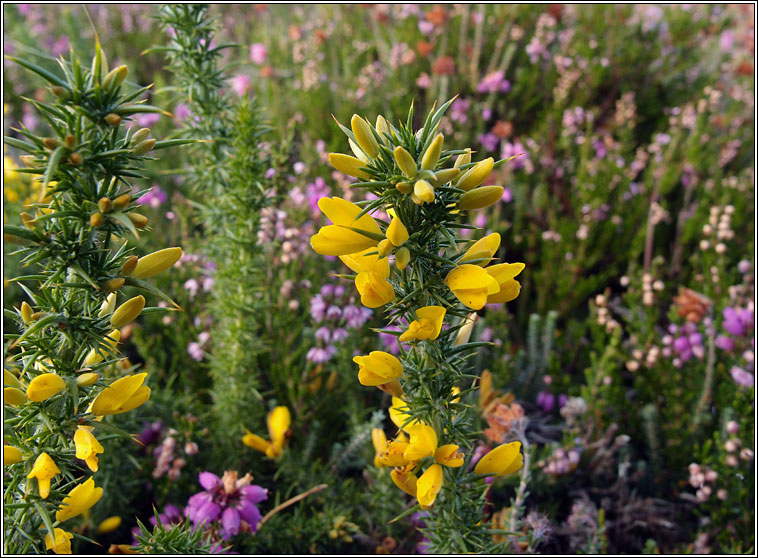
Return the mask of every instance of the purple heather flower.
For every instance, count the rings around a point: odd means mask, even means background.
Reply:
[[[328,343],[331,337],[331,331],[328,327],[324,326],[317,329],[315,333],[315,338],[323,342]]]
[[[749,388],[754,386],[754,376],[742,368],[737,366],[733,366],[730,371],[731,376],[738,385]]]
[[[239,96],[242,96],[249,91],[251,85],[251,81],[249,77],[243,74],[239,74],[231,78],[230,82],[232,90]]]
[[[344,295],[346,290],[344,285],[339,284],[335,286],[334,291],[334,296],[336,297],[340,297]]]
[[[221,519],[222,528],[222,538],[225,540],[239,532],[242,519],[249,524],[253,532],[257,531],[261,515],[256,505],[267,499],[267,491],[261,487],[247,484],[252,478],[248,475],[238,480],[236,472],[226,472],[223,479],[210,472],[200,472],[199,477],[200,484],[205,490],[190,497],[186,510],[189,519],[196,525],[203,522],[207,524]]]
[[[340,342],[346,339],[350,334],[343,328],[338,327],[332,331],[332,339],[331,337],[332,342]]]
[[[503,71],[496,71],[486,75],[477,87],[477,92],[482,93],[497,93],[495,92],[507,93],[511,87],[509,80],[505,79]]]
[[[488,133],[484,134],[480,134],[476,140],[481,144],[485,151],[491,152],[496,150],[499,142],[499,137],[492,133]]]
[[[719,348],[725,351],[730,352],[734,349],[734,343],[733,339],[724,335],[719,335],[715,340],[715,345]]]
[[[159,440],[162,428],[162,421],[155,421],[145,426],[140,434],[137,439],[140,443],[146,446],[156,442]]]
[[[513,195],[511,189],[505,186],[501,200],[506,203],[510,203],[513,199]]]
[[[744,328],[744,323],[739,313],[733,307],[727,307],[722,312],[724,319],[722,325],[725,330],[732,335],[739,336],[743,334]]]
[[[167,201],[167,194],[160,187],[156,185],[149,191],[137,199],[137,203],[143,205],[148,205],[155,209]]]
[[[175,118],[179,121],[183,121],[189,118],[192,114],[191,110],[187,105],[183,103],[179,103],[174,109],[174,114]]]
[[[554,408],[555,402],[555,397],[552,393],[545,391],[540,391],[537,396],[536,402],[537,406],[541,407],[545,412],[550,412]]]
[[[202,349],[199,343],[195,342],[190,342],[187,348],[187,351],[191,358],[199,362],[203,360],[204,354]]]
[[[482,118],[485,122],[490,120],[493,114],[492,110],[486,107],[482,109]]]
[[[267,179],[273,178],[277,174],[276,169],[272,168],[269,168],[266,172],[264,176]]]
[[[318,347],[313,347],[307,352],[306,359],[314,363],[318,364],[323,363],[329,361],[336,352],[336,348],[333,346],[328,346],[324,348]]]
[[[739,272],[743,274],[747,274],[751,269],[751,265],[750,261],[746,260],[741,260],[738,264],[738,268]]]
[[[146,127],[147,128],[151,128],[157,124],[161,117],[161,114],[157,113],[145,113],[141,114],[138,114],[135,119],[137,126],[140,128]]]
[[[327,305],[320,294],[317,294],[311,299],[310,304],[310,312],[311,316],[315,322],[320,322],[324,320],[326,311]]]
[[[163,513],[158,514],[158,519],[152,516],[149,521],[153,526],[157,525],[159,518],[162,525],[168,525],[174,523],[181,523],[182,519],[182,515],[181,510],[172,504],[168,504],[164,509]]]
[[[563,408],[568,400],[568,396],[565,394],[560,394],[558,397],[558,404],[559,408]]]
[[[335,305],[331,305],[327,310],[326,314],[326,318],[329,319],[337,319],[341,317],[342,315],[342,311],[339,307]]]
[[[325,297],[329,297],[334,295],[334,285],[332,284],[325,284],[320,290],[320,292],[321,296]]]
[[[265,45],[261,43],[253,43],[250,48],[250,59],[254,64],[261,65],[265,63],[267,58],[268,53]]]
[[[470,107],[470,100],[463,98],[458,98],[451,104],[450,109],[450,119],[453,121],[463,123],[467,122],[467,113]]]

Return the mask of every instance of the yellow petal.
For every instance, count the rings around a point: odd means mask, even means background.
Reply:
[[[248,430],[246,430],[246,434],[242,440],[244,444],[252,448],[265,453],[268,449],[271,443],[260,436],[252,433]]]
[[[495,448],[480,459],[475,468],[475,474],[481,474],[503,476],[511,474],[520,469],[523,463],[523,458],[520,452],[521,443],[517,441],[503,444]]]
[[[497,281],[492,277],[480,266],[468,264],[464,264],[458,266],[449,272],[445,280],[449,288],[454,291],[461,289],[473,289],[484,288],[491,289],[494,285],[496,293],[499,288]]]
[[[139,258],[136,266],[131,276],[138,279],[142,279],[154,276],[172,267],[182,256],[182,249],[179,247],[172,247],[160,250]]]
[[[375,249],[373,246],[356,253],[339,256],[340,260],[352,270],[357,273],[366,272],[373,272],[384,278],[388,278],[390,274],[389,261],[385,258],[380,258]],[[366,255],[370,252],[376,252],[372,255]]]
[[[456,185],[459,188],[468,191],[480,185],[489,175],[494,167],[494,159],[491,157],[479,162],[465,172],[461,176]]]
[[[445,444],[447,445],[440,446],[435,453],[435,461],[448,467],[455,468],[462,466],[464,462],[464,455],[458,451],[460,446],[453,444]]]
[[[393,287],[386,279],[375,273],[371,272],[361,272],[356,277],[355,281],[356,287],[361,296],[361,301],[363,305],[369,308],[376,308],[395,300],[395,295]]]
[[[22,459],[22,452],[17,448],[13,446],[7,445],[3,446],[4,453],[3,458],[3,465],[5,466],[14,464],[20,462]]]
[[[328,225],[320,229],[319,232],[311,237],[310,242],[311,246],[315,252],[321,255],[338,256],[353,254],[357,252],[365,251],[377,245],[377,241],[362,234],[338,225]]]
[[[410,443],[403,456],[409,461],[417,461],[425,457],[434,455],[437,448],[437,435],[433,428],[424,424],[418,424],[409,428],[408,432],[410,436]]]
[[[474,260],[484,260],[482,261],[477,261],[476,265],[482,266],[487,265],[499,248],[501,240],[499,233],[492,233],[479,240],[471,246],[459,261],[459,265]]]
[[[433,464],[418,478],[417,487],[417,497],[422,509],[426,509],[433,504],[442,486],[443,476],[443,472],[442,467],[438,464]]]
[[[417,483],[419,479],[407,469],[393,469],[391,472],[391,477],[394,483],[402,490],[408,494],[415,497],[417,493]]]
[[[65,389],[65,381],[59,375],[52,373],[46,373],[35,377],[29,384],[26,391],[26,395],[30,401],[39,402],[46,400]]]
[[[402,246],[409,238],[408,230],[398,217],[393,217],[387,229],[386,234],[387,237],[391,242],[393,246],[398,247]]]
[[[268,414],[267,423],[269,434],[274,445],[282,445],[291,424],[291,417],[289,409],[285,406],[277,406]]]

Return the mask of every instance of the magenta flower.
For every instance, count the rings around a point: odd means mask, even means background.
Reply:
[[[265,63],[267,59],[267,50],[265,45],[261,43],[253,43],[250,48],[250,60],[257,65],[261,65]]]
[[[226,471],[222,479],[210,472],[203,472],[199,474],[199,481],[204,490],[190,497],[186,510],[188,517],[195,525],[205,523],[206,527],[215,522],[221,520],[221,535],[224,540],[239,533],[242,520],[248,524],[253,532],[256,532],[262,515],[256,505],[267,499],[267,490],[259,486],[249,484],[253,478],[248,474],[239,480],[236,471]]]

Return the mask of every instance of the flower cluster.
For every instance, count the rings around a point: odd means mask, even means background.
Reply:
[[[337,256],[350,269],[362,304],[370,309],[387,307],[390,326],[405,325],[382,331],[410,347],[399,350],[400,358],[382,350],[354,357],[361,385],[378,387],[394,396],[390,415],[400,432],[389,442],[381,429],[374,430],[375,465],[392,467],[391,478],[400,489],[416,498],[422,510],[432,507],[444,486],[449,486],[447,499],[476,507],[475,499],[466,500],[458,481],[444,484],[444,477],[460,479],[466,457],[461,448],[472,444],[464,425],[465,408],[459,405],[458,387],[473,321],[468,312],[517,298],[521,286],[515,278],[524,268],[523,263],[495,263],[501,240],[498,233],[489,234],[461,251],[457,245],[466,241],[460,234],[459,220],[472,211],[492,205],[502,199],[504,187],[484,184],[497,163],[491,158],[472,163],[472,150],[444,150],[444,136],[437,130],[450,101],[438,110],[429,113],[422,129],[415,133],[409,128],[414,116],[412,108],[407,122],[396,127],[379,115],[375,125],[355,114],[349,128],[342,126],[353,154],[330,153],[328,160],[335,169],[360,181],[350,186],[368,190],[363,202],[356,203],[337,197],[319,199],[317,205],[331,222],[311,237],[311,247],[322,256]],[[521,468],[520,442],[503,443],[477,462],[474,475],[508,475]],[[477,532],[479,525],[468,525]],[[323,302],[316,307],[323,312]]]
[[[372,313],[371,309],[356,306],[352,303],[352,297],[346,294],[346,289],[344,285],[336,284],[326,284],[320,290],[310,301],[310,314],[317,328],[315,332],[316,344],[310,348],[306,356],[309,361],[318,364],[329,361],[337,352],[337,345],[349,337],[349,330],[358,329],[371,317]]]
[[[140,163],[149,151],[162,147],[145,128],[132,132],[121,125],[137,114],[160,112],[153,106],[130,103],[147,89],[127,93],[122,86],[129,70],[123,65],[110,70],[98,42],[90,71],[76,58],[63,64],[66,78],[59,77],[21,58],[14,61],[49,81],[53,103],[35,103],[53,125],[54,136],[42,138],[23,130],[23,139],[6,138],[7,143],[24,152],[23,160],[40,185],[40,198],[21,214],[22,226],[5,225],[5,240],[23,245],[19,252],[28,264],[39,264],[39,274],[18,278],[18,282],[39,283],[38,288],[24,287],[29,299],[22,302],[15,314],[20,334],[6,334],[10,341],[3,384],[7,407],[4,460],[13,489],[6,493],[6,503],[16,505],[14,528],[6,534],[6,551],[41,551],[41,540],[34,539],[46,525],[45,547],[58,553],[71,552],[71,534],[57,527],[50,533],[52,512],[58,524],[88,512],[104,493],[91,476],[83,481],[82,472],[99,472],[99,456],[106,451],[100,440],[107,430],[102,417],[131,411],[148,401],[152,390],[145,384],[147,373],[132,373],[133,367],[118,354],[122,331],[144,311],[147,299],[141,294],[126,299],[120,289],[127,286],[171,300],[145,280],[169,269],[181,257],[181,247],[167,248],[138,258],[125,240],[147,226],[148,218],[136,212],[138,195],[129,185],[128,177],[139,176]],[[23,477],[37,482],[21,482]]]

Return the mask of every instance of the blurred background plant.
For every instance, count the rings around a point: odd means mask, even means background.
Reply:
[[[477,159],[520,156],[492,172],[491,183],[507,186],[500,203],[475,215],[476,238],[497,231],[507,252],[498,257],[526,263],[521,294],[508,308],[483,308],[471,338],[493,343],[477,353],[481,400],[461,399],[478,408],[484,438],[499,443],[526,419],[532,466],[527,491],[508,480],[491,493],[492,528],[515,532],[499,542],[518,552],[749,552],[753,549],[754,495],[754,15],[752,6],[402,5],[212,6],[203,12],[193,43],[219,73],[203,83],[220,113],[211,123],[199,92],[191,93],[184,75],[156,47],[176,48],[183,29],[168,29],[156,5],[87,6],[113,67],[130,64],[126,85],[153,83],[148,102],[171,112],[136,115],[134,130],[148,126],[154,136],[216,140],[181,150],[167,150],[144,171],[152,190],[137,201],[153,230],[134,244],[141,253],[181,244],[186,253],[171,273],[155,277],[157,287],[171,294],[185,312],[145,313],[122,336],[122,350],[134,364],[149,366],[153,396],[138,411],[118,416],[118,427],[139,435],[145,446],[111,439],[129,457],[110,464],[112,452],[103,453],[97,485],[107,487],[89,519],[93,529],[109,516],[122,515],[121,525],[94,538],[101,544],[130,544],[135,514],[147,526],[153,506],[179,524],[188,499],[199,492],[198,473],[250,472],[269,495],[257,505],[263,514],[323,483],[329,486],[275,512],[253,536],[243,531],[223,542],[239,552],[423,552],[423,517],[409,516],[388,524],[399,512],[391,479],[372,470],[371,428],[395,432],[388,418],[370,410],[389,407],[388,398],[357,385],[351,357],[376,348],[382,313],[361,314],[337,263],[312,253],[306,241],[323,223],[315,204],[323,196],[352,197],[346,177],[325,164],[329,151],[344,151],[344,139],[329,115],[346,122],[352,114],[383,115],[396,124],[413,99],[418,116],[458,93],[440,127],[448,143],[473,146]],[[55,57],[74,49],[83,59],[94,52],[92,28],[81,6],[5,4],[4,52],[57,72]],[[5,61],[4,132],[14,138],[21,123],[37,135],[51,135],[49,126],[24,98],[49,101],[48,89]],[[17,151],[9,144],[4,151],[4,220],[17,226],[25,204],[37,198]],[[245,428],[265,438],[268,412],[279,405],[292,412],[285,444],[275,460],[242,444]],[[5,308],[19,307],[24,293],[9,278],[30,272],[4,250]],[[231,358],[246,388],[238,394],[219,387]],[[234,267],[231,245],[248,252],[252,275]],[[223,320],[247,315],[241,328],[228,328]],[[221,242],[229,230],[245,245]],[[74,550],[94,550],[75,539]]]

